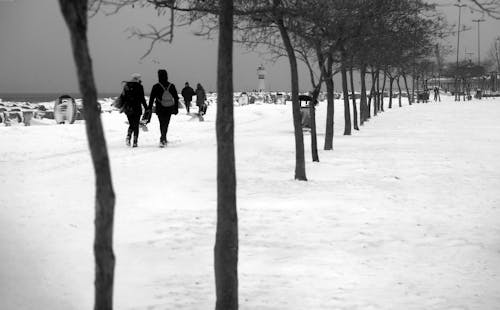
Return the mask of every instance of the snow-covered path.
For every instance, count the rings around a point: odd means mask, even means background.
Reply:
[[[455,103],[447,98],[447,102],[422,104],[393,109],[374,118],[352,136],[342,136],[342,104],[337,100],[334,151],[320,151],[320,163],[310,163],[309,134],[305,135],[308,183],[293,181],[294,153],[290,106],[267,105],[235,108],[240,250],[240,309],[497,309],[500,304],[500,151],[500,99]],[[165,149],[157,148],[158,128],[154,119],[149,132],[141,134],[138,150],[124,147],[124,116],[116,113],[103,115],[112,164],[115,191],[117,195],[115,237],[117,259],[115,301],[117,309],[205,309],[214,307],[213,251],[216,209],[214,112],[212,108],[203,124],[182,115],[175,117],[169,130],[172,143]],[[92,305],[93,259],[92,255],[93,213],[93,178],[83,124],[70,126],[0,127],[0,223],[3,232],[0,236],[0,309],[89,309]],[[320,149],[324,138],[324,105],[319,105],[318,118]]]

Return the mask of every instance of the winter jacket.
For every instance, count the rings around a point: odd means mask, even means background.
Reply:
[[[152,109],[154,101],[155,105],[155,109],[157,114],[164,114],[168,113],[173,114],[177,114],[179,105],[179,99],[177,91],[174,84],[167,82],[163,82],[161,86],[160,83],[154,85],[151,91],[149,102],[149,109]],[[168,89],[174,99],[175,104],[171,107],[165,107],[161,105],[161,100],[164,90],[164,89]]]
[[[204,105],[206,98],[206,94],[203,88],[200,87],[196,89],[196,97],[197,95],[196,104],[197,106],[201,106]]]
[[[147,108],[145,99],[143,86],[138,82],[132,81],[128,81],[124,86],[124,91],[121,96],[121,100],[123,101],[123,111],[128,115],[142,115],[142,109],[141,104],[145,109]]]
[[[192,90],[194,89],[189,86],[187,86],[183,88],[181,93],[185,101],[192,101],[192,97],[197,94]]]

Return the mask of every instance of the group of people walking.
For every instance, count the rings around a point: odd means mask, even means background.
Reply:
[[[154,84],[150,92],[149,104],[146,103],[143,85],[141,75],[136,73],[132,74],[132,79],[124,84],[123,90],[119,98],[121,109],[126,115],[128,119],[129,125],[126,138],[126,146],[138,147],[139,128],[142,122],[144,125],[150,122],[153,110],[153,103],[155,113],[157,114],[160,126],[160,147],[165,147],[167,143],[166,137],[170,121],[172,115],[177,115],[179,108],[179,97],[175,85],[168,80],[168,72],[161,68],[158,72],[158,83]],[[202,86],[198,82],[196,91],[190,87],[187,81],[181,93],[184,99],[184,103],[188,114],[189,112],[192,99],[195,94],[200,116],[206,112],[206,94]]]
[[[193,96],[196,96],[196,105],[198,106],[199,112],[200,115],[204,115],[206,113],[207,105],[205,104],[207,97],[206,99],[206,94],[204,89],[199,82],[197,85],[196,90],[194,90],[190,86],[188,82],[186,82],[184,87],[181,92],[182,98],[183,96],[185,106],[188,114],[190,113],[190,107]]]

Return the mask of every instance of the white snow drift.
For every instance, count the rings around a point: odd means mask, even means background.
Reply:
[[[305,133],[308,182],[294,181],[294,140],[290,105],[251,105],[235,108],[240,252],[239,263],[240,309],[499,309],[500,299],[500,99],[456,103],[445,97],[443,102],[396,107],[372,119],[351,136],[343,136],[342,103],[336,100],[334,151],[320,151],[320,163],[310,163],[309,134]],[[126,148],[124,141],[126,131],[125,116],[116,112],[103,114],[116,194],[115,246],[117,259],[115,290],[115,309],[208,309],[214,307],[213,251],[216,216],[216,175],[215,106],[210,106],[205,123],[181,114],[173,118],[168,135],[169,145],[164,149],[158,148],[159,134],[157,119],[153,118],[149,132],[141,132],[137,149]],[[0,254],[0,309],[91,309],[93,302],[93,258],[92,254],[94,181],[84,128],[82,122],[72,125],[0,127]],[[318,107],[320,150],[324,139],[325,102]]]

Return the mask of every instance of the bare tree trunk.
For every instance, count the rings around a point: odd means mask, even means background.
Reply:
[[[387,78],[387,74],[385,70],[384,71],[384,78],[382,87],[381,98],[380,102],[379,111],[384,112],[384,105],[385,87]]]
[[[393,90],[393,85],[394,79],[391,75],[389,78],[389,104],[388,108],[391,109],[392,109]]]
[[[371,70],[371,87],[370,94],[368,100],[367,113],[367,117],[368,119],[371,118],[371,113],[372,97],[373,99],[373,104],[375,107],[376,98],[375,100],[376,93],[375,95],[376,87],[376,80],[375,71],[372,65]]]
[[[277,17],[276,24],[277,24],[290,62],[291,76],[292,105],[295,139],[296,156],[295,179],[298,180],[307,181],[305,166],[304,145],[304,140],[301,122],[300,103],[298,99],[299,91],[298,74],[298,70],[296,56],[287,31],[285,27],[282,17]],[[277,6],[280,0],[273,0],[274,5]]]
[[[326,78],[325,82],[327,91],[327,111],[326,126],[325,139],[324,150],[333,150],[334,125],[334,83],[332,73],[333,61],[333,57],[330,52],[327,59],[327,67]]]
[[[311,121],[310,119],[311,131],[311,143],[312,161],[315,162],[319,162],[319,158],[317,144],[317,132],[316,128],[315,111],[315,104],[317,101],[319,94],[322,82],[322,80],[321,82],[322,76],[317,87],[313,92],[312,101],[311,99],[310,106],[310,113]]]
[[[309,103],[309,108],[311,136],[311,146],[312,162],[319,162],[319,158],[317,144],[317,135],[315,113],[315,104],[317,101],[323,80],[323,73],[324,67],[323,69],[324,64],[322,62],[324,58],[318,59],[321,73],[318,83],[316,85],[313,68],[306,55],[304,59],[306,65],[309,71],[310,75],[311,84],[313,88],[311,100]]]
[[[367,115],[368,111],[367,103],[366,84],[366,65],[363,64],[360,69],[361,89],[360,112],[361,111],[361,124],[362,126],[367,119],[368,119]]]
[[[95,269],[95,291],[94,310],[111,310],[113,306],[113,291],[115,258],[113,250],[113,232],[115,197],[113,187],[108,153],[97,100],[97,92],[95,84],[87,37],[87,0],[59,0],[62,13],[70,32],[74,60],[76,65],[80,91],[83,96],[83,101],[85,124],[89,147],[94,168],[96,193],[95,194],[95,228],[94,247]]]
[[[417,99],[417,103],[420,103],[419,96],[418,98],[419,88],[419,78],[418,75],[416,81]]]
[[[412,96],[411,101],[413,103],[415,103],[415,98],[416,100],[415,93],[415,74],[416,76],[415,69],[415,64],[414,64],[412,79],[412,93],[411,98]]]
[[[400,80],[400,76],[398,75],[397,79],[398,93],[399,91],[398,96],[399,107],[402,107],[402,98],[401,91]]]
[[[371,114],[372,98],[375,103],[374,95],[375,89],[375,84],[372,84],[371,86],[370,93],[368,98],[367,107],[367,119],[369,119],[371,118]],[[376,82],[375,81],[372,74],[372,83]]]
[[[359,130],[358,123],[358,118],[357,105],[355,95],[354,85],[353,76],[353,67],[351,66],[349,71],[350,79],[351,92],[352,96],[353,114],[353,126],[355,130]]]
[[[344,116],[345,124],[344,135],[351,135],[351,122],[350,113],[348,93],[347,78],[347,73],[345,59],[345,52],[343,52],[342,55],[341,71],[342,81],[342,85],[344,101]]]
[[[410,98],[410,93],[408,87],[406,74],[404,73],[403,72],[403,77],[404,81],[407,94],[408,98],[409,105],[412,105],[412,100]]]
[[[236,193],[236,180],[234,146],[234,123],[233,100],[233,0],[219,0],[220,11],[219,20],[218,67],[217,74],[217,107],[216,126],[217,148],[217,221],[216,240],[214,250],[214,264],[216,288],[216,310],[233,310],[238,309],[238,228]]]
[[[376,71],[376,91],[374,105],[374,116],[376,116],[378,112],[378,108],[380,105],[380,71],[378,68]]]

